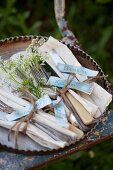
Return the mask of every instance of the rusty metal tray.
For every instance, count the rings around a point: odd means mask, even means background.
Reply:
[[[84,139],[77,143],[64,148],[57,151],[52,150],[54,151],[43,153],[39,153],[36,149],[32,150],[27,146],[23,145],[22,146],[21,150],[16,150],[13,146],[9,145],[8,144],[5,139],[2,138],[2,134],[5,133],[7,138],[7,133],[8,133],[6,129],[0,127],[0,143],[1,149],[4,149],[8,151],[2,151],[0,154],[0,168],[1,170],[8,169],[16,170],[27,169],[33,169],[36,167],[40,167],[45,165],[46,164],[55,160],[61,159],[66,157],[81,150],[84,150],[89,148],[105,140],[109,139],[113,137],[113,112],[112,110],[110,111],[106,111],[102,117],[100,119],[98,124],[89,132],[86,135]],[[86,53],[82,50],[77,40],[72,32],[68,29],[67,24],[67,23],[64,17],[65,5],[64,0],[60,1],[61,0],[55,0],[55,7],[56,19],[63,36],[63,38],[62,42],[66,44],[77,58],[82,65],[91,69],[98,70],[100,75],[104,76],[104,73],[97,63]],[[33,38],[38,38],[39,40],[42,36],[20,36],[18,37],[8,38],[4,40],[0,40],[0,55],[4,57],[4,59],[8,58],[13,54],[20,51],[24,50],[30,43]],[[112,90],[109,81],[105,78],[101,79],[103,80],[97,82],[108,91],[112,93]],[[25,140],[27,140],[28,139],[24,136],[21,137]],[[47,37],[43,37],[46,39],[47,41]]]

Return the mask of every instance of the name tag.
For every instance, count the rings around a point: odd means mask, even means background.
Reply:
[[[56,122],[60,127],[64,127],[67,128],[68,126],[68,120],[67,119],[65,110],[63,101],[59,101],[62,99],[59,97],[57,97],[57,100],[53,101],[54,110],[55,114]]]
[[[73,73],[83,75],[83,76],[94,77],[98,75],[98,71],[93,70],[85,68],[86,67],[79,66],[75,66],[66,64],[58,63],[57,66],[58,70],[65,73]]]
[[[27,115],[32,111],[33,107],[30,103],[28,106],[24,107],[22,108],[24,109],[20,109],[15,111],[10,114],[8,114],[6,115],[6,119],[9,121],[13,121],[23,117]]]
[[[22,108],[24,109],[17,110],[13,112],[10,114],[8,114],[6,115],[6,119],[9,121],[13,121],[23,117],[27,115],[32,111],[33,107],[30,103],[28,106],[24,107]],[[36,109],[41,109],[46,106],[52,103],[52,101],[48,95],[46,95],[36,101],[35,106]]]
[[[93,89],[93,84],[91,84],[93,83],[89,84],[82,82],[77,82],[76,80],[72,80],[72,82],[66,87],[68,88],[75,89],[90,95],[92,93]],[[66,85],[67,81],[62,79],[58,77],[52,76],[51,75],[48,81],[48,84],[58,87],[61,87],[62,88]]]
[[[48,95],[44,95],[43,97],[37,100],[35,104],[36,104],[35,108],[36,106],[36,109],[41,109],[48,105],[52,104],[52,101]]]

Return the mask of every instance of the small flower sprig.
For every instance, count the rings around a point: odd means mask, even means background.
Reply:
[[[0,58],[0,66],[1,68],[6,74],[9,79],[14,81],[14,82],[18,84],[16,85],[20,88],[17,89],[20,91],[22,91],[23,88],[27,88],[32,94],[38,98],[40,98],[43,90],[43,85],[45,84],[45,80],[41,77],[39,73],[39,69],[41,65],[44,65],[45,61],[47,58],[47,56],[44,56],[38,52],[38,48],[35,50],[30,51],[29,48],[26,50],[26,54],[28,55],[22,55],[24,54],[19,55],[16,59],[11,58],[8,60],[2,60],[4,59]],[[34,77],[34,71],[37,78],[37,83]]]

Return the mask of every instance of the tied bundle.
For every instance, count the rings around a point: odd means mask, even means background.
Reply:
[[[68,47],[52,37],[49,37],[46,43],[43,38],[39,40],[35,39],[31,42],[30,46],[24,51],[14,54],[9,60],[5,61],[1,59],[0,62],[1,67],[0,74],[1,87],[0,89],[1,111],[0,126],[4,127],[9,129],[9,139],[11,139],[11,132],[14,131],[14,133],[16,148],[19,148],[19,137],[18,133],[21,132],[25,134],[34,141],[42,148],[39,150],[50,150],[54,149],[63,148],[83,138],[85,133],[91,129],[98,120],[98,119],[104,112],[112,99],[112,95],[109,93],[98,84],[95,82],[106,77],[98,75],[98,71],[89,69],[82,66],[81,65],[73,54]]]

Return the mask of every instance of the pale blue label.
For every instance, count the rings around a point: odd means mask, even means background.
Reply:
[[[13,121],[23,117],[27,115],[32,111],[33,107],[30,103],[29,105],[28,105],[22,109],[17,109],[19,110],[14,111],[10,114],[8,114],[6,115],[6,119],[9,121]]]
[[[98,72],[98,71],[93,70],[80,66],[76,66],[65,64],[59,63],[58,62],[57,67],[59,70],[60,71],[66,73],[72,73],[79,74],[84,76],[93,77],[97,76]]]
[[[48,105],[52,104],[52,101],[48,95],[44,95],[43,97],[37,100],[35,104],[36,106],[35,105],[36,109],[41,109]]]
[[[59,126],[67,128],[68,126],[68,120],[67,119],[65,110],[63,100],[62,102],[60,97],[57,97],[57,100],[53,101],[54,110],[55,114],[56,122]]]
[[[89,84],[82,82],[77,82],[76,80],[72,80],[72,82],[66,87],[68,88],[75,89],[88,94],[91,94],[93,90],[93,84],[91,84],[93,83]],[[49,84],[57,87],[61,87],[62,88],[66,85],[67,81],[62,79],[58,77],[52,76],[51,75],[48,81]]]
[[[23,117],[27,115],[32,111],[33,107],[30,103],[29,105],[28,105],[22,109],[19,109],[15,111],[10,114],[8,114],[6,115],[6,119],[9,121],[13,121]],[[52,101],[48,95],[46,95],[36,101],[35,106],[36,109],[41,109],[48,105],[52,103]]]

